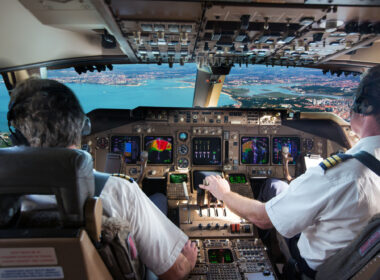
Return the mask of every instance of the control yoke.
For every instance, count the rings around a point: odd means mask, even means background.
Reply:
[[[142,151],[140,155],[140,160],[141,158],[140,165],[140,174],[137,180],[137,182],[140,187],[142,186],[141,184],[145,176],[147,163],[148,159],[148,152],[146,151]]]
[[[288,182],[289,182],[293,179],[290,174],[288,165],[289,161],[293,161],[293,159],[290,155],[289,151],[289,147],[284,145],[283,147],[282,145],[282,150],[283,168],[283,172],[284,176]]]

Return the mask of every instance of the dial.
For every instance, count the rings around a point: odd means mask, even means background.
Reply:
[[[179,168],[187,168],[189,165],[189,160],[186,158],[179,158],[178,162],[177,164]]]
[[[179,154],[184,155],[186,155],[188,152],[188,147],[184,144],[183,144],[179,146],[178,149]]]
[[[104,137],[100,137],[102,138],[97,138],[96,141],[96,145],[98,149],[104,149],[108,148],[109,142],[108,138]]]
[[[182,141],[186,141],[188,138],[188,134],[185,132],[180,132],[179,135],[179,139]]]

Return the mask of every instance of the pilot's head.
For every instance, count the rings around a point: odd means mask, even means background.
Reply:
[[[9,105],[8,120],[9,126],[13,126],[15,129],[12,134],[18,144],[25,144],[34,147],[62,147],[79,146],[81,138],[81,133],[85,118],[84,112],[79,102],[73,92],[66,86],[56,81],[36,78],[31,78],[18,85],[12,93]]]
[[[377,65],[369,70],[364,76],[361,81],[357,92],[355,96],[354,101],[352,108],[353,112],[358,113],[364,115],[375,115],[380,113],[380,65]]]
[[[380,131],[380,65],[377,65],[369,70],[364,76],[361,81],[352,106],[351,122],[351,126],[352,130],[362,137],[373,135],[378,135]]]

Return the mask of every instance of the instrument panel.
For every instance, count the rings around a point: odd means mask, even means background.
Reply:
[[[255,177],[270,177],[283,178],[282,163],[282,147],[287,146],[292,159],[289,163],[289,171],[292,176],[296,176],[304,172],[299,164],[303,155],[314,154],[324,157],[342,147],[333,141],[284,125],[283,122],[294,117],[285,110],[233,109],[186,109],[170,108],[164,109],[141,107],[135,117],[126,124],[91,135],[84,140],[94,159],[96,169],[100,171],[125,173],[135,178],[140,174],[140,153],[145,150],[148,154],[147,170],[146,177],[166,177],[169,171],[189,171],[207,169],[223,171],[228,174],[233,173],[245,174],[246,178]]]

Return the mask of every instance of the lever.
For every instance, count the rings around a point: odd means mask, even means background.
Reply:
[[[294,158],[290,157],[289,148],[288,146],[282,146],[282,151],[283,167],[283,171],[285,179],[289,182],[293,179],[290,174],[288,165],[289,161],[292,161],[293,159]]]
[[[185,181],[183,181],[182,184],[185,197],[187,201],[187,223],[190,224],[191,224],[191,217],[189,201],[189,193],[188,195],[187,185]]]
[[[146,167],[148,159],[148,152],[146,151],[142,151],[140,155],[140,174],[137,180],[137,182],[141,188],[142,186],[141,184],[145,176],[146,171]]]

